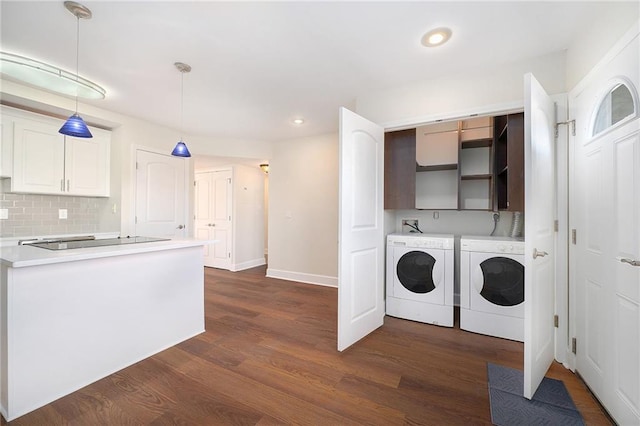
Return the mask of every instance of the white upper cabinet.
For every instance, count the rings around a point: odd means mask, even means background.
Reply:
[[[65,188],[68,195],[99,196],[109,196],[110,184],[110,133],[99,129],[90,128],[94,138],[85,139],[65,136]]]
[[[85,139],[65,136],[57,132],[62,124],[61,120],[24,112],[11,110],[6,115],[3,107],[2,131],[3,135],[2,177],[11,177],[11,192],[60,195],[108,197],[110,188],[110,132],[100,129],[90,128],[94,138]],[[5,158],[7,139],[9,139],[12,153],[11,169],[5,174]]]

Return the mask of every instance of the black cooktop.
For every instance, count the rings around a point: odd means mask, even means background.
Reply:
[[[83,248],[87,248],[109,246],[116,246],[128,244],[162,241],[167,241],[171,239],[152,237],[135,236],[131,237],[124,237],[101,239],[91,239],[79,240],[75,239],[67,241],[63,240],[47,241],[31,243],[30,246],[52,250],[63,250]]]

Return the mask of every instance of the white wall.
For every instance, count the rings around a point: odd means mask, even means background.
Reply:
[[[265,236],[264,221],[264,197],[265,183],[264,173],[258,168],[241,165],[233,165],[233,227],[234,231],[233,240],[233,260],[232,270],[236,271],[265,264],[264,251],[264,240]]]
[[[627,2],[612,2],[608,5],[606,15],[600,17],[583,29],[582,35],[571,44],[567,52],[566,69],[566,92],[571,89],[583,78],[587,75],[590,71],[612,47],[640,18],[640,2],[634,1]]]
[[[329,134],[316,137],[278,142],[274,144],[269,173],[269,235],[268,246],[269,256],[267,276],[295,280],[333,286],[337,286],[338,189],[338,134]]]
[[[393,89],[363,94],[357,98],[357,113],[389,129],[414,125],[441,119],[462,117],[474,113],[482,115],[523,109],[524,92],[524,73],[533,72],[549,93],[560,93],[565,91],[565,52],[556,53],[508,65],[498,65],[491,69],[481,69],[469,67],[445,78],[425,81],[417,84],[407,85]]]

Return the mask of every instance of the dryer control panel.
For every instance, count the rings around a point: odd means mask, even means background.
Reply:
[[[500,239],[496,238],[488,239],[484,239],[475,238],[469,239],[462,237],[460,241],[460,251],[468,251],[490,253],[498,253],[524,255],[524,241],[516,239]]]

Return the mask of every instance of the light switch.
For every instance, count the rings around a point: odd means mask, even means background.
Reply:
[[[4,208],[2,209],[0,209],[0,220],[8,219],[8,209]]]
[[[59,209],[59,219],[67,219],[67,209]]]

